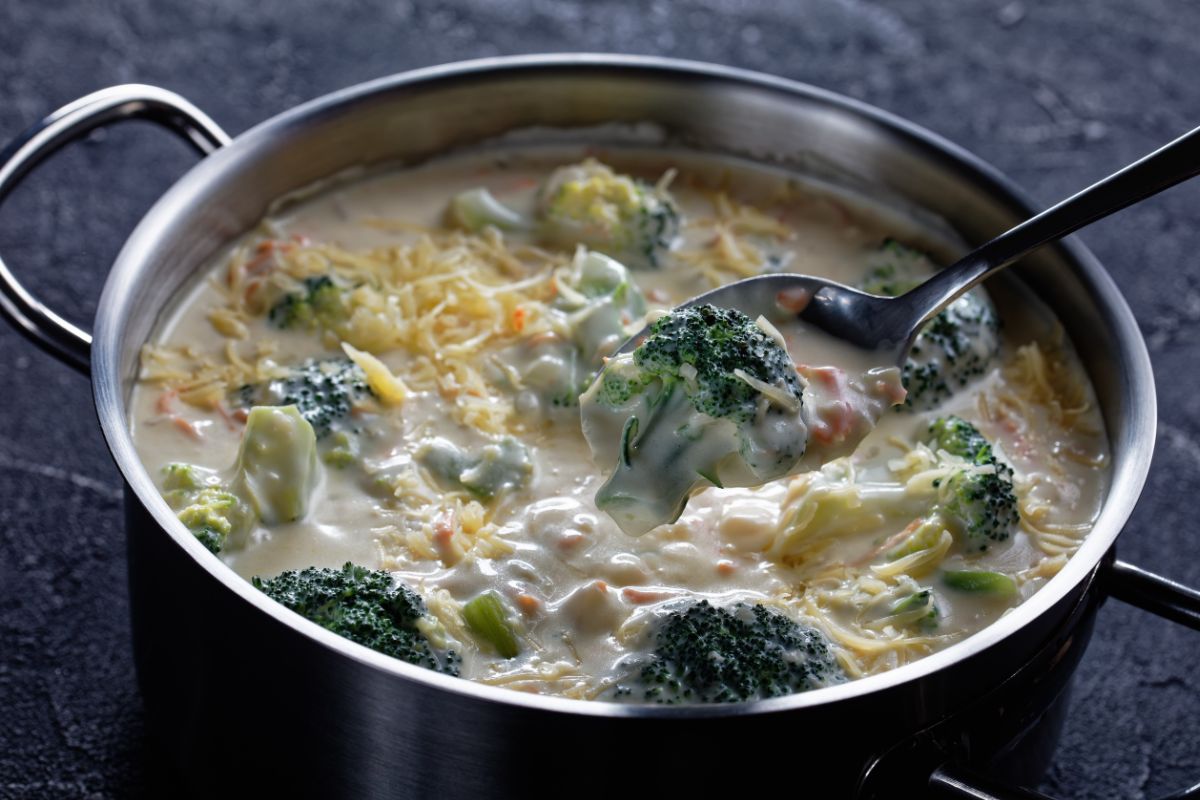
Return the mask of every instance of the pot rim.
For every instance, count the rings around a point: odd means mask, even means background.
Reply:
[[[169,220],[185,215],[195,195],[215,176],[254,160],[257,152],[284,130],[302,127],[375,94],[504,74],[533,73],[651,73],[683,80],[712,80],[769,91],[785,103],[789,97],[852,115],[882,130],[890,139],[914,148],[959,173],[1017,212],[1032,216],[1036,207],[1007,177],[968,151],[911,122],[857,100],[799,82],[732,67],[662,57],[569,53],[484,58],[413,70],[355,85],[311,100],[256,125],[193,167],[154,204],[137,226],[118,255],[102,292],[95,321],[91,377],[98,418],[113,457],[127,484],[126,499],[142,503],[161,528],[211,576],[258,611],[335,652],[394,677],[421,682],[466,697],[541,711],[618,718],[726,717],[796,711],[880,692],[925,678],[996,645],[1053,607],[1091,574],[1115,540],[1132,511],[1148,474],[1156,431],[1155,387],[1147,348],[1131,311],[1109,274],[1074,236],[1057,244],[1077,266],[1081,282],[1107,316],[1122,350],[1114,355],[1124,366],[1131,419],[1128,439],[1134,443],[1121,469],[1115,472],[1098,519],[1080,547],[1061,570],[1035,594],[984,629],[947,648],[887,672],[812,691],[748,703],[678,706],[620,703],[530,694],[443,675],[381,654],[343,638],[272,601],[210,553],[186,529],[165,502],[134,449],[125,410],[119,356],[122,328],[130,312],[135,279]]]

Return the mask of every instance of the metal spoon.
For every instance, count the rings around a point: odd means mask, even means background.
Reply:
[[[780,310],[792,312],[803,322],[877,356],[876,364],[903,364],[914,339],[927,322],[973,286],[1041,246],[1057,240],[1085,226],[1200,173],[1200,128],[1195,129],[1161,148],[996,237],[903,295],[886,299],[822,278],[796,274],[765,274],[726,285],[688,300],[683,307],[706,303],[742,311],[753,318],[763,313],[769,318],[778,316]],[[635,348],[647,332],[646,328],[623,345],[618,352],[625,353]]]

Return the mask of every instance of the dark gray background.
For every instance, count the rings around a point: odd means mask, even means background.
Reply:
[[[805,81],[868,101],[927,126],[993,162],[1041,202],[1053,201],[1200,123],[1200,5],[1162,0],[1024,3],[1006,0],[765,2],[758,0],[625,4],[603,0],[439,3],[204,0],[173,4],[140,0],[65,1],[0,0],[0,139],[6,140],[56,106],[108,84],[138,81],[179,90],[234,134],[298,102],[391,72],[470,57],[523,52],[582,50],[662,54],[737,65]],[[0,797],[92,798],[146,795],[145,733],[130,653],[119,480],[97,428],[88,383],[0,325]],[[1122,558],[1200,586],[1194,500],[1200,493],[1200,359],[1200,272],[1197,262],[1200,186],[1188,186],[1144,203],[1082,234],[1127,296],[1149,342],[1158,380],[1161,422],[1155,462],[1144,497],[1121,541]],[[1044,790],[1068,798],[1150,798],[1200,778],[1200,636],[1114,602],[1100,612],[1096,635],[1078,674],[1070,720]],[[106,268],[136,221],[193,159],[183,146],[147,126],[128,124],[70,148],[30,179],[0,212],[0,254],[51,306],[84,325],[91,320]]]

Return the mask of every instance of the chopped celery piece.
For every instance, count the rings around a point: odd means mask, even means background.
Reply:
[[[998,572],[975,570],[948,570],[943,573],[943,581],[949,587],[961,591],[1002,595],[1015,595],[1017,591],[1017,586],[1015,581],[1012,577]]]
[[[495,594],[489,592],[475,598],[466,604],[463,609],[464,621],[472,632],[486,641],[504,658],[512,658],[518,655],[520,650],[515,636],[507,621],[507,616],[504,606]]]

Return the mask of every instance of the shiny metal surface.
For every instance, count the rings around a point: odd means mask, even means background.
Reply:
[[[1113,597],[1200,632],[1200,591],[1191,588],[1149,572],[1129,563],[1116,561],[1106,576],[1107,583],[1106,590]]]
[[[100,90],[61,108],[25,131],[0,152],[0,205],[30,171],[66,144],[81,138],[94,129],[124,120],[143,119],[154,122],[174,132],[190,144],[203,156],[228,143],[231,139],[204,114],[177,94],[152,86],[124,85]],[[15,277],[4,262],[0,259],[0,314],[43,349],[81,372],[89,372],[91,335],[63,318],[37,300]]]
[[[739,309],[752,318],[765,314],[772,319],[780,310],[779,298],[791,296],[786,311],[793,312],[804,323],[862,349],[877,353],[879,364],[903,364],[918,333],[937,314],[972,287],[1039,248],[1200,173],[1200,132],[1197,128],[983,244],[899,297],[878,297],[824,278],[784,273],[759,275],[719,287],[689,301],[685,305],[704,303]],[[648,327],[620,348],[620,353],[628,350],[648,332]]]
[[[686,779],[668,765],[795,759],[797,735],[821,773],[811,779],[832,796],[848,796],[868,756],[978,699],[1016,670],[1077,605],[1133,507],[1148,469],[1155,428],[1154,388],[1145,347],[1130,312],[1107,275],[1084,248],[1071,241],[1038,252],[1014,269],[1053,307],[1079,352],[1100,398],[1112,445],[1113,483],[1096,528],[1066,567],[1035,596],[985,630],[948,649],[897,670],[814,692],[738,706],[642,707],[527,695],[435,674],[356,646],[270,602],[206,551],[174,517],[136,456],[128,433],[126,403],[137,369],[139,350],[174,296],[226,243],[255,224],[275,198],[346,170],[422,159],[523,128],[607,144],[646,141],[646,127],[592,127],[608,123],[650,123],[657,142],[764,161],[880,188],[941,215],[970,241],[985,241],[1034,211],[1002,177],[953,145],[879,111],[807,86],[731,69],[658,59],[605,56],[552,56],[487,60],[413,72],[335,93],[267,121],[206,158],[175,185],[142,220],[117,259],[101,299],[92,348],[93,387],[101,426],[126,482],[130,576],[138,667],[150,724],[198,794],[220,792],[234,776],[302,796],[455,796],[589,791],[595,780],[617,780],[604,762],[653,741],[656,755],[628,768],[649,773],[646,784],[706,786],[709,771],[690,769]]]

